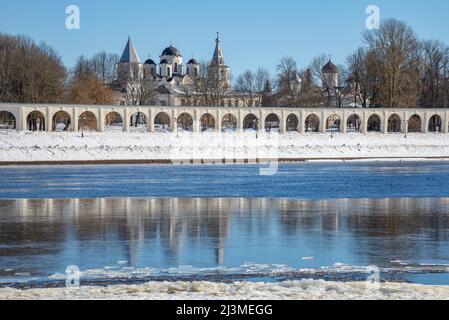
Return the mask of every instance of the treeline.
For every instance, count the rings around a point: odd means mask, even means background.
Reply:
[[[84,55],[79,57],[68,79],[68,87],[66,101],[70,103],[79,104],[113,104],[117,103],[117,93],[114,89],[116,77],[116,67],[119,60],[119,56],[115,54],[109,54],[103,51],[95,55],[91,58],[86,58]]]
[[[329,60],[329,56],[321,55],[315,58],[304,68],[300,68],[292,57],[283,57],[277,66],[277,74],[271,75],[266,69],[259,69],[255,72],[248,70],[236,78],[231,89],[227,86],[228,80],[220,76],[211,77],[204,62],[201,66],[200,73],[191,85],[186,85],[185,92],[187,99],[201,94],[203,101],[211,101],[217,105],[229,89],[240,93],[244,102],[251,106],[261,93],[264,105],[272,105],[300,107],[333,105],[338,107],[347,106],[411,108],[415,107],[434,108],[449,108],[449,47],[440,41],[419,39],[411,28],[406,23],[391,19],[382,22],[380,29],[365,31],[362,35],[362,45],[342,63],[335,65],[338,69],[338,86],[329,85],[322,70]],[[67,70],[57,53],[45,43],[39,44],[26,37],[0,34],[0,102],[45,103],[116,104],[118,100],[116,79],[119,55],[102,52],[90,58],[81,55],[73,69]],[[155,84],[147,84],[148,80],[137,79],[132,83],[134,88],[148,87],[148,90],[124,90],[128,92],[145,93],[144,97],[130,97],[128,104],[141,104],[155,95]]]
[[[421,107],[444,108],[449,106],[449,47],[445,44],[435,40],[419,40],[411,28],[405,23],[391,19],[386,21],[381,25],[381,29],[373,32],[368,31],[364,33],[363,38],[365,45],[361,47],[352,55],[348,58],[347,65],[351,79],[355,86],[357,95],[363,106],[410,107]]]
[[[347,104],[365,107],[384,107],[407,108],[419,107],[428,108],[449,108],[449,46],[437,40],[420,40],[407,24],[393,19],[389,19],[382,22],[380,29],[367,31],[362,34],[362,45],[341,64],[337,64],[338,72],[338,86],[332,87],[325,81],[322,69],[329,60],[329,56],[321,55],[317,57],[304,69],[299,68],[296,61],[290,57],[284,57],[277,66],[277,75],[266,78],[263,90],[258,92],[263,94],[265,105],[299,106],[298,107],[331,105],[341,107]],[[247,71],[236,79],[235,87],[251,96],[254,88],[260,89],[260,75],[266,73],[259,70],[257,72]]]
[[[12,36],[0,33],[0,101],[14,103],[39,103],[112,104],[116,102],[116,93],[112,88],[116,72],[116,64],[119,59],[117,55],[102,52],[89,59],[83,56],[79,58],[74,68],[68,71],[53,48],[44,43],[38,44],[30,38],[23,36]]]
[[[65,88],[67,76],[67,70],[63,65],[60,58],[53,49],[44,43],[37,44],[29,38],[21,36],[11,36],[0,34],[0,102],[7,102],[30,103],[60,102],[64,100]]]

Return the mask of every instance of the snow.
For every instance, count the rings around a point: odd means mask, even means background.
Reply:
[[[295,133],[279,134],[275,132],[269,133],[259,133],[249,130],[245,132],[205,132],[201,133],[181,132],[174,134],[161,129],[155,133],[149,133],[136,127],[137,131],[125,132],[114,130],[102,133],[92,132],[84,132],[84,139],[79,132],[18,132],[6,130],[0,131],[0,161],[14,162],[27,161],[72,161],[95,160],[150,160],[203,159],[207,160],[230,159],[310,159],[381,158],[421,158],[438,157],[449,158],[449,134],[408,134],[406,139],[403,134],[382,134],[378,133],[362,134],[358,133],[338,134],[301,134]]]
[[[0,288],[0,300],[17,299],[15,300],[38,299],[66,299],[70,300],[87,299],[103,300],[108,299],[116,300],[125,299],[130,300],[134,299],[139,300],[147,299],[162,300],[212,300],[216,299],[265,300],[351,300],[449,300],[449,286],[431,286],[401,283],[392,283],[372,284],[364,282],[328,282],[321,280],[302,280],[300,281],[288,281],[276,283],[256,282],[235,282],[230,284],[200,281],[186,282],[151,282],[135,285],[118,285],[102,287],[98,286],[83,286],[79,288],[55,288],[22,290],[10,288]]]

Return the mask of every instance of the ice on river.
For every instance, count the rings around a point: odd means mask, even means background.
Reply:
[[[364,282],[351,282],[347,283],[335,282],[329,282],[321,280],[302,280],[300,281],[288,281],[276,283],[256,282],[235,282],[230,284],[200,281],[188,282],[151,282],[135,285],[118,285],[103,287],[97,286],[83,287],[75,289],[61,288],[56,288],[21,290],[9,288],[0,289],[0,299],[67,299],[71,300],[84,299],[111,299],[115,300],[126,299],[159,299],[168,300],[172,299],[189,300],[239,299],[276,300],[328,300],[351,299],[364,300],[368,299],[379,300],[403,300],[407,299],[418,300],[432,299],[445,300],[449,299],[449,286],[430,286],[402,283],[383,283],[378,286]]]

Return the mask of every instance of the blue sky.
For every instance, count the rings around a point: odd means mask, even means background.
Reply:
[[[421,38],[438,39],[449,44],[449,20],[446,16],[449,11],[449,2],[444,0],[411,1],[399,0],[257,0],[229,0],[223,1],[201,0],[174,0],[170,1],[136,0],[120,1],[108,0],[18,0],[12,1],[0,0],[0,32],[28,35],[38,41],[44,41],[56,49],[67,66],[71,67],[80,54],[89,56],[102,50],[121,54],[128,36],[132,36],[134,44],[142,61],[149,56],[157,60],[161,52],[172,41],[187,60],[193,56],[199,60],[209,60],[213,52],[215,33],[220,31],[226,63],[231,66],[233,74],[237,75],[246,69],[257,69],[260,65],[274,72],[278,60],[285,55],[293,56],[301,67],[306,66],[314,56],[321,54],[332,55],[334,62],[341,63],[360,43],[366,17],[365,8],[372,3],[380,7],[382,18],[394,17],[409,23]],[[65,7],[73,4],[78,5],[81,12],[81,30],[68,31],[65,27]]]

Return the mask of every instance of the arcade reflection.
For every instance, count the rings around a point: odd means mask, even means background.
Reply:
[[[17,268],[16,262],[20,260],[30,268],[42,268],[41,272],[59,271],[70,262],[80,265],[85,268],[104,265],[125,258],[130,266],[144,266],[167,267],[183,265],[238,265],[245,262],[238,259],[262,257],[260,262],[287,263],[300,259],[302,253],[315,252],[320,264],[319,255],[338,257],[342,255],[367,264],[388,264],[392,258],[437,260],[438,252],[449,243],[449,199],[348,199],[317,201],[302,201],[236,198],[196,199],[189,198],[145,199],[108,199],[87,200],[81,199],[57,200],[0,200],[0,252],[0,262],[3,267]]]

